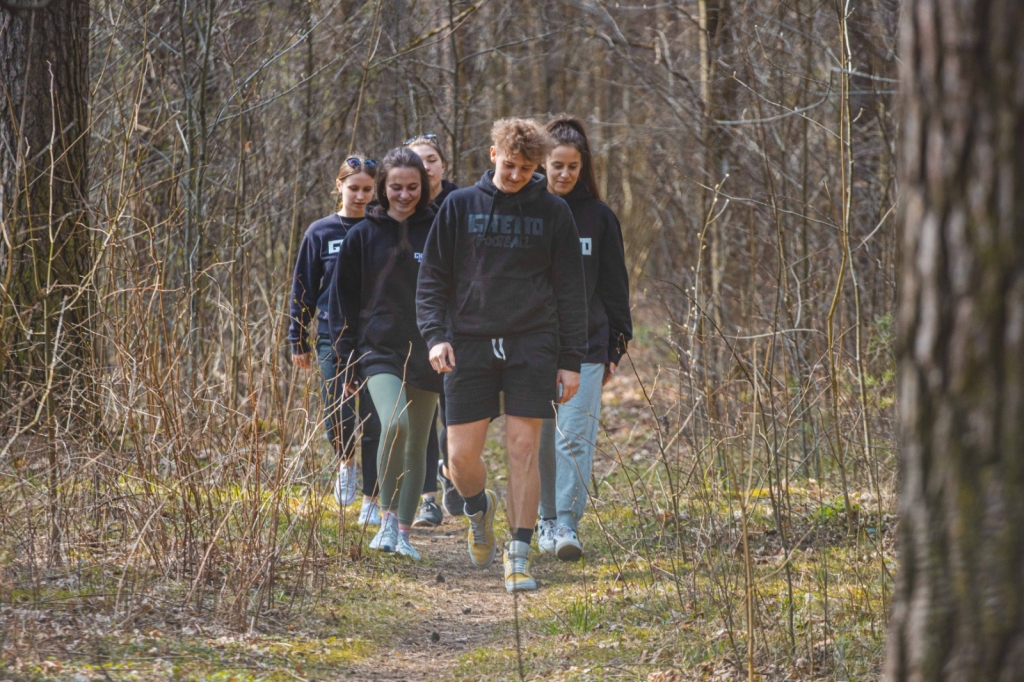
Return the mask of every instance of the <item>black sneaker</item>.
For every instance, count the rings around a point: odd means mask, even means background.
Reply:
[[[428,527],[435,527],[441,525],[443,518],[443,514],[441,509],[437,504],[434,498],[424,498],[421,503],[418,514],[414,520],[412,525],[417,528]]]
[[[464,509],[465,500],[455,487],[453,482],[445,476],[443,462],[438,466],[438,475],[441,482],[443,495],[442,505],[449,515],[455,517],[463,516],[465,512]]]

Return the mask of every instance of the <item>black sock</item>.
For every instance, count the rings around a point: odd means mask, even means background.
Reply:
[[[472,515],[478,512],[486,512],[488,508],[486,489],[474,495],[470,496],[464,496],[465,506],[465,513],[468,515]]]
[[[529,545],[531,543],[534,532],[534,528],[519,528],[515,530],[514,537],[515,540],[523,542]]]

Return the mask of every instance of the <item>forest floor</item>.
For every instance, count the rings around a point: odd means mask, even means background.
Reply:
[[[9,603],[0,603],[0,680],[217,680],[223,682],[305,680],[702,680],[759,679],[763,680],[876,679],[884,645],[884,625],[893,568],[891,498],[884,500],[884,518],[864,514],[854,535],[845,532],[845,517],[812,478],[790,484],[789,555],[782,549],[764,489],[748,489],[746,543],[739,529],[740,512],[729,494],[699,501],[692,485],[677,517],[657,505],[665,485],[650,434],[655,430],[637,378],[623,371],[606,389],[605,432],[614,454],[600,456],[594,470],[601,490],[581,528],[586,560],[572,565],[534,553],[533,571],[541,590],[513,597],[504,591],[500,557],[487,569],[474,569],[467,558],[465,519],[450,519],[435,530],[415,530],[413,540],[423,556],[421,564],[364,549],[372,533],[360,537],[362,550],[346,550],[360,529],[348,522],[343,539],[337,537],[337,506],[324,503],[323,538],[327,560],[300,568],[312,577],[280,592],[257,620],[242,624],[221,609],[215,617],[180,608],[188,584],[149,585],[129,614],[115,607],[130,588],[116,569],[90,568],[48,574],[31,588],[11,589]],[[492,428],[487,457],[491,485],[504,494],[505,476],[501,419]],[[867,508],[868,492],[851,491]],[[753,594],[753,623],[748,619],[748,594]],[[300,569],[282,564],[282,576]],[[498,537],[508,535],[502,518]]]

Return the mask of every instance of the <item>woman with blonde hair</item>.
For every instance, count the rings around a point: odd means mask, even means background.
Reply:
[[[368,203],[372,200],[377,168],[376,160],[357,154],[344,159],[335,182],[340,201],[337,211],[312,223],[302,239],[293,275],[288,340],[292,347],[292,361],[296,367],[306,370],[311,368],[314,347],[308,342],[307,329],[314,313],[317,319],[317,338],[315,346],[320,372],[321,397],[325,413],[325,426],[335,454],[341,459],[334,493],[339,504],[346,507],[356,499],[356,467],[354,455],[357,418],[353,405],[356,398],[343,399],[345,367],[339,364],[332,348],[328,315],[328,289],[341,245],[349,230],[362,220]],[[379,425],[371,402],[365,395],[359,396],[359,420],[363,424],[362,456],[364,497],[359,519],[361,524],[379,525],[380,521],[376,506],[376,456]]]

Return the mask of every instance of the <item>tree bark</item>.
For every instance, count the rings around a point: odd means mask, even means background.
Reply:
[[[25,414],[38,414],[35,408],[44,399],[60,410],[60,403],[80,402],[69,392],[75,376],[81,376],[83,360],[89,357],[89,298],[82,286],[92,264],[86,212],[89,113],[88,108],[88,37],[89,9],[88,0],[54,0],[40,9],[13,12],[0,5],[0,79],[5,95],[0,100],[0,224],[3,236],[0,254],[0,405],[22,404]]]
[[[901,72],[904,120],[901,161],[903,247],[898,312],[898,381],[902,477],[899,575],[890,627],[885,675],[888,680],[1024,680],[1024,117],[1024,6],[1011,0],[964,0],[955,4],[933,0],[908,0],[901,26]]]

